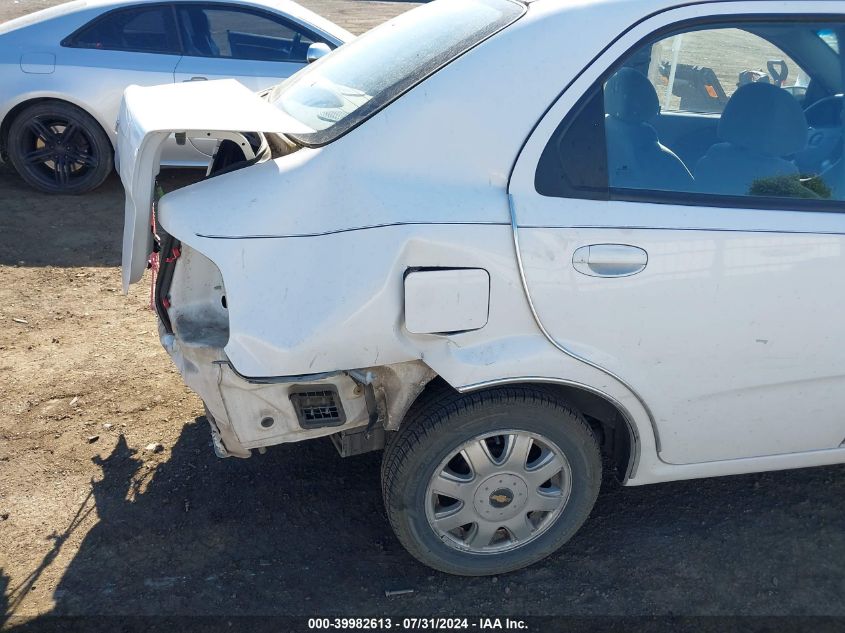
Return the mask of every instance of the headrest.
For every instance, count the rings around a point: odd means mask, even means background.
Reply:
[[[649,121],[657,115],[660,110],[658,97],[654,87],[645,75],[630,67],[623,67],[608,79],[605,85],[604,96],[606,113],[612,117],[625,121],[641,123]]]
[[[807,142],[808,126],[804,113],[799,103],[793,96],[783,89],[767,83],[750,83],[739,88],[729,100],[723,112],[718,128],[719,137],[724,141],[766,156],[783,157],[800,151],[805,148]]]
[[[660,142],[656,130],[649,123],[637,123],[625,121],[607,115],[605,124],[607,132],[608,142],[610,142],[614,139],[622,139],[632,147],[655,146]]]

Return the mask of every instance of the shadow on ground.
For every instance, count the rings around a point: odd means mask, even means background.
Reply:
[[[394,538],[383,513],[379,490],[379,453],[341,460],[327,440],[277,447],[247,460],[219,460],[211,454],[206,424],[201,418],[186,424],[167,461],[150,471],[122,438],[110,456],[97,462],[103,472],[79,513],[95,509],[100,521],[86,536],[54,592],[54,615],[221,615],[572,614],[845,614],[842,596],[845,588],[843,510],[845,466],[628,488],[607,480],[588,524],[556,556],[530,569],[497,578],[468,579],[434,573],[409,557]],[[54,549],[26,581],[36,583],[38,572],[53,560],[66,535],[56,535]],[[413,594],[387,598],[384,591],[412,588]],[[15,593],[6,611],[14,627]],[[23,632],[37,622],[15,627]]]
[[[11,613],[8,597],[9,587],[9,577],[4,572],[3,568],[0,566],[0,615],[0,625],[2,625],[6,615]]]
[[[112,267],[120,265],[124,216],[124,192],[119,177],[113,173],[102,186],[92,192],[78,196],[42,194],[27,186],[8,164],[0,164],[0,265],[36,267],[45,266],[68,267]],[[195,170],[167,170],[161,173],[165,187],[174,188],[186,185],[203,175]]]

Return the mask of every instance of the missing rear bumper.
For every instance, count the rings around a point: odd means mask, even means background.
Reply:
[[[354,371],[252,379],[243,376],[233,369],[221,348],[185,343],[161,327],[161,341],[188,386],[201,397],[206,407],[215,453],[222,457],[249,457],[251,449],[342,433],[363,432],[362,436],[349,438],[340,454],[355,454],[376,448],[385,428],[396,428],[411,404],[435,373],[419,361]],[[372,380],[365,386],[372,390],[373,403],[355,376],[366,375]]]

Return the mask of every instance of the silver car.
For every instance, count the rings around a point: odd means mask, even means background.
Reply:
[[[116,0],[79,0],[33,13],[0,26],[0,156],[11,163],[24,180],[37,189],[52,193],[83,193],[100,185],[114,168],[115,122],[124,89],[131,84],[145,86],[233,77],[255,92],[277,84],[316,58],[354,37],[347,31],[289,0],[204,1]],[[163,148],[162,166],[207,166],[214,145],[200,139],[172,139]]]

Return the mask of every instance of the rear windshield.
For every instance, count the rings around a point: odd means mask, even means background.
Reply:
[[[305,145],[316,146],[329,143],[377,112],[418,83],[474,46],[519,18],[526,6],[514,0],[435,0],[379,26],[314,63],[274,89],[269,98],[275,106],[317,131],[312,134],[295,136],[295,140]]]

